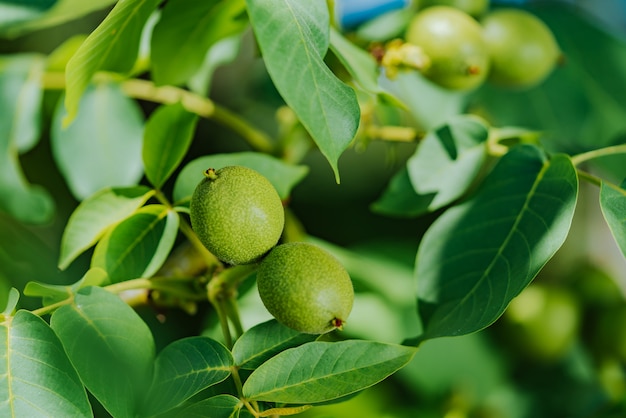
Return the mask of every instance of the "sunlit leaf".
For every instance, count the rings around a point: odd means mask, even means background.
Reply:
[[[189,199],[198,184],[203,177],[203,172],[209,168],[217,169],[232,165],[241,165],[256,170],[267,178],[273,184],[282,200],[288,198],[292,188],[303,179],[308,172],[308,166],[296,166],[285,163],[274,157],[264,154],[253,152],[240,152],[242,153],[216,154],[197,158],[186,165],[178,176],[174,188],[174,200],[180,202]]]
[[[67,65],[66,76],[67,83],[65,101],[65,106],[67,113],[64,117],[63,123],[67,125],[75,118],[79,110],[79,104],[84,91],[90,83],[94,74],[99,71],[110,71],[122,73],[127,73],[132,69],[138,56],[139,44],[143,27],[152,12],[160,2],[160,0],[119,0],[115,6],[103,21],[88,37],[82,44]]]
[[[247,0],[248,13],[268,71],[277,89],[288,105],[292,108],[333,168],[337,182],[339,178],[337,162],[339,157],[355,136],[359,123],[360,111],[355,92],[339,80],[326,65],[323,60],[329,45],[329,31],[330,23],[327,3],[319,1],[281,0]]]
[[[600,195],[600,203],[602,212],[614,238],[624,256],[626,257],[626,190],[622,188],[617,188],[606,183],[602,183]]]
[[[230,374],[230,368],[234,362],[230,352],[221,344],[207,337],[189,337],[172,342],[158,354],[155,363],[153,382],[148,395],[145,413],[150,414],[167,411],[181,404],[195,394],[226,379]]]
[[[92,258],[91,267],[100,267],[108,273],[110,283],[114,283],[142,277],[150,277],[159,269],[171,251],[177,235],[179,221],[178,214],[172,210],[162,205],[149,205],[142,208],[108,231],[96,246]]]
[[[0,417],[33,417],[92,416],[91,407],[88,401],[86,392],[74,368],[70,362],[59,339],[48,325],[39,317],[27,311],[21,310],[13,317],[8,319],[0,328]]]
[[[155,344],[149,328],[133,309],[117,296],[99,287],[86,287],[78,292],[73,304],[63,306],[53,313],[51,320],[51,327],[57,334],[85,386],[112,415],[120,418],[136,416],[138,404],[142,401],[150,381],[155,353]]]
[[[65,114],[62,102],[58,104],[51,127],[51,140],[53,155],[73,194],[80,200],[84,199],[106,187],[120,187],[136,185],[143,175],[143,166],[141,157],[144,125],[143,116],[137,104],[131,99],[124,95],[119,86],[113,83],[100,83],[89,88],[82,97],[80,109],[71,125],[64,128],[62,122]]]
[[[473,197],[465,202],[448,210],[429,228],[420,244],[417,257],[418,308],[426,329],[421,339],[465,334],[480,330],[494,322],[504,311],[511,300],[523,290],[560,247],[568,234],[574,212],[578,188],[577,175],[569,157],[559,154],[548,160],[538,148],[526,145],[514,147],[501,159]]]
[[[39,80],[44,69],[44,58],[38,55],[31,54],[0,59],[0,209],[21,221],[33,223],[42,223],[49,220],[54,210],[54,203],[50,195],[43,188],[29,184],[19,164],[19,154],[32,148],[39,140],[40,128],[42,89]]]
[[[485,144],[489,134],[488,128],[481,121],[476,118],[466,116],[454,118],[442,126],[430,132],[421,142],[416,152],[407,162],[408,174],[414,189],[418,195],[423,196],[435,195],[428,206],[429,212],[438,209],[460,197],[472,183],[481,169],[488,153]]]
[[[248,23],[245,11],[245,4],[243,0],[225,1],[214,0],[191,2],[183,0],[167,1],[162,11],[160,19],[154,29],[151,48],[152,52],[152,73],[155,83],[177,85],[187,82],[201,66],[210,47],[223,38],[242,32]]]
[[[390,344],[360,340],[348,340],[339,342],[311,342],[282,352],[264,363],[251,374],[243,387],[244,395],[247,399],[300,404],[315,403],[333,400],[364,389],[381,381],[408,363],[416,352],[415,348]]]
[[[197,116],[185,110],[181,103],[166,105],[159,108],[152,114],[145,127],[142,153],[146,176],[156,188],[160,188],[176,169],[184,157],[192,141],[197,121]]]
[[[79,255],[88,248],[95,244],[108,228],[126,218],[146,202],[153,193],[150,189],[144,186],[137,186],[126,188],[109,188],[103,189],[81,202],[70,217],[64,231],[61,244],[61,252],[59,260],[59,268],[64,269]]]
[[[256,325],[244,333],[236,342],[232,350],[236,365],[241,368],[246,369],[254,369],[267,360],[285,349],[295,347],[314,340],[319,336],[312,334],[304,334],[287,327],[273,319],[266,322]]]

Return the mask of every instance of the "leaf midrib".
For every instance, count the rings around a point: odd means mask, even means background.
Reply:
[[[523,205],[510,230],[503,242],[489,264],[485,269],[484,272],[474,285],[465,295],[449,312],[440,319],[442,323],[455,313],[472,297],[482,283],[488,278],[498,259],[502,256],[504,249],[506,249],[513,235],[517,230],[518,226],[528,211],[530,201],[535,197],[535,193],[545,174],[551,163],[547,161],[543,165],[536,178],[531,188],[528,193]]]

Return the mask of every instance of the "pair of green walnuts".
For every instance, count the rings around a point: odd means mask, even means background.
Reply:
[[[315,334],[322,334],[342,327],[352,308],[354,296],[351,280],[345,268],[330,254],[318,247],[304,242],[278,244],[284,228],[284,209],[279,195],[269,180],[255,170],[241,166],[229,166],[217,170],[209,168],[194,191],[190,204],[190,217],[193,229],[204,246],[223,262],[233,265],[259,263],[257,282],[260,297],[268,311],[281,323],[300,332]]]
[[[496,85],[510,88],[523,89],[537,85],[549,75],[561,57],[561,52],[553,34],[546,24],[531,13],[518,9],[497,9],[488,13],[479,20],[459,8],[446,5],[437,5],[423,9],[415,15],[410,22],[405,35],[406,42],[419,46],[430,59],[431,65],[422,72],[428,79],[445,88],[453,90],[468,90],[476,88],[488,80]]]

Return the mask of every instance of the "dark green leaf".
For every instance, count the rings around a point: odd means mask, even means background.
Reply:
[[[137,104],[123,93],[118,85],[113,83],[100,83],[89,88],[82,97],[76,118],[70,126],[64,129],[62,121],[65,116],[65,110],[61,100],[58,105],[51,126],[51,140],[53,155],[73,194],[81,200],[106,187],[119,187],[136,185],[143,175],[143,167],[141,157],[144,125],[142,113]]]
[[[237,418],[242,405],[239,399],[230,395],[218,395],[190,405],[181,410],[176,416],[178,418],[204,418],[208,417],[215,418]]]
[[[602,183],[600,195],[600,203],[603,215],[617,244],[626,258],[626,190],[612,186],[606,183]]]
[[[347,340],[339,342],[312,342],[284,351],[264,363],[251,374],[243,387],[244,396],[249,399],[276,402],[303,404],[324,402],[342,397],[369,387],[381,381],[408,363],[416,352],[415,348],[405,346],[358,340]]]
[[[311,334],[303,334],[285,326],[273,319],[257,325],[245,332],[236,342],[232,350],[236,365],[241,368],[246,369],[254,369],[267,360],[285,349],[295,347],[314,340],[319,336]]]
[[[150,330],[137,313],[117,296],[99,287],[86,287],[77,293],[73,304],[63,306],[53,313],[51,320],[51,328],[57,333],[70,359],[85,386],[112,415],[118,418],[135,417],[138,403],[142,401],[150,381],[155,353],[155,344]]]
[[[78,0],[47,0],[28,4],[12,1],[4,2],[0,3],[0,35],[11,37],[15,37],[22,34],[51,26],[60,24],[69,20],[75,19],[94,11],[105,7],[115,2],[117,0],[92,0],[88,1]]]
[[[112,10],[98,27],[90,34],[67,64],[66,75],[67,83],[65,101],[66,115],[63,122],[66,126],[75,118],[79,110],[79,103],[84,91],[90,83],[94,74],[99,71],[110,71],[122,73],[127,73],[132,69],[138,56],[139,44],[143,27],[150,15],[161,0],[119,0]],[[81,108],[85,105],[81,104]]]
[[[77,207],[70,217],[64,231],[61,244],[61,252],[59,260],[59,268],[64,269],[81,253],[96,243],[108,228],[128,217],[147,201],[154,192],[145,186],[137,186],[126,188],[111,188],[103,189],[85,200]]]
[[[197,116],[185,110],[181,103],[165,105],[156,110],[151,116],[146,125],[144,133],[143,154],[142,152],[146,176],[156,188],[160,188],[176,169],[184,157],[192,141],[197,121]]]
[[[156,358],[153,381],[147,400],[145,414],[152,414],[167,411],[181,404],[195,394],[226,379],[230,374],[230,368],[233,363],[232,355],[223,345],[207,337],[189,337],[175,341],[164,348]]]
[[[462,204],[448,210],[428,229],[420,245],[417,256],[418,306],[425,328],[423,339],[445,336],[461,335],[477,331],[493,323],[504,311],[509,302],[526,287],[539,271],[561,246],[569,231],[577,198],[578,185],[576,172],[569,158],[558,154],[548,161],[538,148],[525,145],[514,147],[504,156],[485,180],[474,197]]]
[[[406,167],[403,167],[394,175],[380,197],[372,205],[372,211],[390,216],[407,217],[414,217],[428,212],[432,201],[437,193],[421,194],[417,194],[414,189]]]
[[[0,328],[0,417],[51,417],[78,416],[85,417],[92,416],[91,407],[88,401],[86,392],[75,370],[69,360],[59,339],[48,325],[39,317],[27,311],[17,311],[13,318],[9,318]]]
[[[323,61],[329,45],[329,31],[330,21],[327,3],[319,1],[282,0],[247,0],[248,13],[269,74],[279,92],[288,105],[292,108],[333,168],[337,182],[339,178],[337,160],[356,135],[360,117],[360,111],[355,92],[339,80],[330,70]]]
[[[245,13],[245,4],[243,0],[223,1],[212,0],[195,2],[191,2],[183,0],[168,1],[162,11],[161,17],[154,29],[151,48],[152,52],[152,73],[155,83],[177,85],[187,82],[201,66],[210,47],[221,39],[242,32],[248,22]]]
[[[40,187],[29,184],[19,164],[19,153],[29,150],[37,143],[40,134],[41,102],[42,93],[40,78],[44,68],[43,56],[35,55],[24,55],[0,59],[0,209],[21,221],[32,223],[42,223],[49,220],[54,210],[54,203],[50,195]]]
[[[435,194],[428,207],[430,212],[446,205],[457,199],[466,192],[467,188],[472,184],[483,165],[487,152],[485,144],[489,134],[488,128],[477,118],[464,116],[454,118],[439,128],[429,133],[420,144],[416,152],[407,162],[408,174],[414,189],[418,195],[428,197]]]
[[[110,283],[114,283],[142,277],[150,277],[159,269],[171,251],[177,235],[179,219],[177,213],[163,205],[149,205],[142,208],[107,232],[96,246],[92,258],[91,267],[100,267],[108,273]]]
[[[192,161],[183,168],[176,181],[174,188],[174,200],[178,202],[188,200],[203,176],[203,172],[209,168],[217,169],[232,165],[241,165],[255,170],[267,177],[276,189],[281,199],[286,199],[294,186],[304,178],[308,171],[307,166],[295,166],[287,164],[278,159],[265,154],[253,152],[240,152],[242,153],[215,154],[198,158]]]

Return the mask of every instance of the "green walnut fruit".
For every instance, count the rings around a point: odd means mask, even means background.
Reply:
[[[300,332],[314,334],[323,334],[338,328],[341,329],[352,309],[354,294],[352,284],[348,273],[338,260],[324,250],[312,244],[300,242],[294,242],[277,246],[264,258],[257,273],[257,282],[260,297],[268,311],[281,323]]]
[[[193,229],[204,246],[222,261],[231,264],[249,264],[255,262],[277,244],[284,228],[284,211],[280,197],[271,183],[263,176],[254,170],[241,166],[229,166],[218,170],[209,169],[204,172],[205,176],[195,189],[190,204],[190,216]]]
[[[449,6],[434,6],[425,9],[414,16],[409,24],[405,37],[406,41],[420,47],[426,55],[430,58],[431,64],[423,73],[428,79],[445,88],[455,90],[467,90],[476,88],[484,82],[488,74],[490,62],[487,47],[483,38],[481,25],[467,13]]]
[[[484,37],[492,61],[489,80],[498,85],[515,88],[528,88],[541,82],[551,73],[561,56],[560,49],[553,34],[546,24],[534,15],[526,11],[515,9],[501,9],[490,13],[482,21]]]
[[[442,5],[453,7],[458,9],[470,15],[475,16],[479,16],[486,12],[489,6],[489,0],[427,0],[421,5],[425,6]]]

